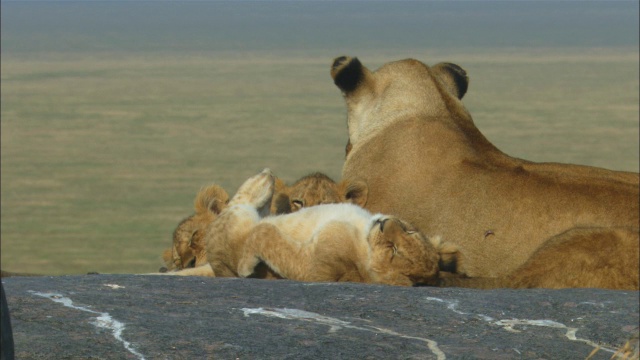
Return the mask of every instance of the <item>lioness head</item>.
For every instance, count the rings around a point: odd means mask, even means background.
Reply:
[[[363,181],[342,181],[337,183],[328,176],[320,172],[316,172],[303,177],[296,181],[292,186],[288,187],[279,179],[276,182],[276,189],[271,206],[271,214],[285,214],[298,211],[303,208],[323,204],[350,202],[358,205],[363,206],[366,201],[368,187]]]
[[[343,56],[335,59],[331,68],[331,75],[335,83],[342,92],[347,103],[349,140],[346,149],[347,155],[358,142],[372,135],[394,121],[398,117],[407,116],[410,111],[419,110],[421,116],[436,116],[454,111],[467,111],[461,106],[451,106],[452,102],[458,102],[466,93],[469,81],[466,73],[460,66],[450,63],[441,63],[430,67],[416,60],[409,59],[388,63],[374,72],[368,69],[356,58]]]
[[[206,245],[204,241],[204,233],[206,228],[211,222],[215,220],[220,213],[227,205],[229,197],[226,191],[217,185],[211,185],[200,190],[194,201],[195,214],[188,217],[181,221],[175,230],[173,236],[173,246],[163,252],[163,259],[166,266],[160,269],[161,272],[172,271],[200,265],[206,263]]]
[[[368,240],[372,250],[371,267],[374,277],[374,281],[391,285],[411,286],[416,285],[438,285],[439,259],[438,249],[423,234],[406,222],[394,217],[381,217],[373,225],[368,236]]]

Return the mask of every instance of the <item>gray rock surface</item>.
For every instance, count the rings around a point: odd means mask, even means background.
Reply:
[[[275,281],[248,279],[121,275],[2,278],[12,320],[16,359],[446,359],[585,359],[596,347],[601,346],[591,359],[607,359],[639,330],[639,293],[632,291],[612,291],[588,289],[548,290],[494,290],[488,291],[452,288],[410,288],[344,283],[303,283],[281,280]]]

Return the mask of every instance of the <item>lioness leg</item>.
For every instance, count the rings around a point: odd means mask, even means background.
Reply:
[[[638,245],[640,241],[640,234],[637,229],[627,228],[575,228],[550,239],[523,265],[508,277],[509,287],[520,288],[573,288],[577,287],[592,288],[626,289],[639,290],[640,257]]]
[[[598,288],[639,290],[640,252],[638,247],[640,236],[638,229],[628,228],[575,228],[551,238],[544,244],[521,266],[508,276],[497,278],[445,278],[440,281],[440,286],[450,286],[487,289],[500,288]]]

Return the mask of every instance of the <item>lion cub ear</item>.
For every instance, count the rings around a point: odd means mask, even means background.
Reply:
[[[271,204],[270,212],[272,215],[276,215],[287,214],[292,212],[291,204],[290,203],[289,188],[283,180],[277,177],[276,176],[274,184],[274,193]]]
[[[433,237],[429,237],[429,240],[435,248],[436,248],[440,258],[438,265],[439,265],[439,270],[443,272],[447,272],[452,274],[463,275],[465,274],[463,263],[463,256],[460,249],[457,245],[445,242],[442,241],[440,236],[435,236]]]
[[[364,208],[368,198],[368,187],[367,183],[361,180],[342,180],[338,185],[339,191],[345,202],[349,202]]]
[[[439,63],[432,67],[431,69],[444,84],[448,91],[461,100],[467,92],[469,81],[466,71],[456,64],[450,63]]]
[[[276,215],[287,214],[293,212],[291,205],[290,198],[288,194],[282,192],[274,195],[272,199],[271,210],[271,214]]]
[[[201,189],[194,200],[194,207],[197,214],[207,213],[208,211],[218,215],[226,206],[229,200],[229,197],[226,191],[221,187],[217,185],[211,185]]]

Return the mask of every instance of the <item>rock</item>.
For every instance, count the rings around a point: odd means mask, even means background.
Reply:
[[[0,360],[14,360],[14,348],[12,330],[8,307],[7,301],[5,296],[4,287],[0,285]]]
[[[16,359],[206,359],[466,359],[584,359],[599,347],[591,359],[608,359],[639,331],[639,292],[588,289],[544,290],[480,290],[424,287],[408,288],[348,283],[305,283],[275,280],[127,275],[94,275],[88,276],[36,277],[14,277],[2,279],[12,320]]]

